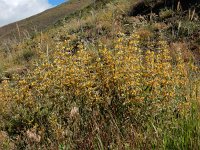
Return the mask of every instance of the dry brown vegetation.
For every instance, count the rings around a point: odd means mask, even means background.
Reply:
[[[200,85],[198,60],[200,51],[199,32],[199,14],[188,10],[183,12],[178,9],[163,8],[156,13],[152,13],[141,16],[129,16],[137,0],[111,0],[109,1],[97,1],[91,5],[68,16],[55,26],[43,32],[37,33],[33,38],[29,38],[19,41],[15,41],[1,47],[2,52],[0,56],[0,72],[2,80],[0,86],[0,117],[1,121],[0,126],[0,146],[4,149],[60,149],[126,149],[200,149],[200,127],[199,115]]]

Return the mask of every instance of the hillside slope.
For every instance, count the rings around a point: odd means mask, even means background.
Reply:
[[[0,149],[26,149],[30,150],[41,149],[54,150],[75,149],[86,150],[95,149],[122,150],[143,149],[147,150],[156,149],[174,150],[183,149],[200,149],[200,103],[200,82],[198,60],[200,52],[200,18],[195,6],[187,10],[182,10],[180,5],[175,8],[162,6],[144,14],[140,12],[134,16],[133,12],[140,0],[95,0],[95,5],[91,5],[64,18],[62,22],[58,21],[56,26],[52,26],[43,32],[39,32],[32,37],[16,42],[11,42],[3,47],[0,46],[0,121]]]
[[[0,29],[0,41],[1,41],[14,36],[14,37],[18,38],[18,36],[23,36],[24,34],[28,34],[32,32],[43,30],[50,26],[55,24],[58,20],[62,19],[66,16],[89,5],[92,3],[92,0],[71,0],[69,1],[64,3],[54,8],[52,8],[41,13],[28,18],[2,27]],[[18,29],[19,30],[21,35],[19,35]]]

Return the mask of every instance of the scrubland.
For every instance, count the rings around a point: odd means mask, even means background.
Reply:
[[[131,6],[135,4],[129,0],[116,0],[107,2],[98,2],[61,20],[56,26],[43,33],[38,33],[30,39],[25,39],[17,43],[9,43],[9,52],[5,51],[5,47],[2,47],[2,62],[0,68],[1,75],[0,94],[0,131],[0,145],[2,149],[104,149],[177,149],[200,149],[200,123],[199,116],[200,84],[198,59],[199,55],[198,34],[198,14],[194,13],[192,19],[189,13],[178,10],[162,9],[159,14],[151,14],[144,16],[130,16]],[[187,23],[182,24],[183,20]]]

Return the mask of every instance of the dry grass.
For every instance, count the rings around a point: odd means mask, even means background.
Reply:
[[[9,54],[2,63],[2,68],[12,72],[12,81],[4,80],[0,86],[0,117],[1,121],[0,128],[14,144],[15,149],[171,149],[199,149],[200,130],[199,113],[200,86],[199,69],[196,64],[194,55],[190,50],[192,42],[184,39],[180,42],[179,31],[172,28],[170,20],[159,21],[159,16],[153,16],[150,21],[147,16],[132,17],[127,15],[133,0],[115,0],[99,6],[89,7],[70,16],[63,21],[63,25],[52,28],[46,32],[38,34],[33,38],[11,44]],[[5,48],[2,58],[7,55]],[[24,64],[28,65],[23,74]],[[29,60],[33,53],[34,57]],[[22,70],[22,74],[17,72]]]
[[[97,50],[89,49],[82,45],[78,45],[78,50],[76,54],[72,53],[71,49],[73,46],[70,39],[58,47],[48,57],[45,52],[40,51],[40,58],[33,70],[29,72],[26,76],[15,76],[11,83],[6,81],[1,85],[0,96],[2,107],[1,111],[2,120],[1,129],[7,131],[11,137],[15,138],[17,135],[19,140],[14,141],[18,149],[24,148],[33,149],[41,147],[48,147],[52,149],[56,147],[67,147],[70,149],[91,149],[108,147],[122,149],[126,147],[130,149],[137,148],[141,148],[150,149],[153,144],[157,148],[167,147],[173,133],[169,137],[165,134],[167,125],[170,132],[173,126],[177,127],[177,123],[190,116],[191,109],[193,102],[199,99],[199,80],[197,76],[197,68],[193,62],[185,62],[183,58],[182,52],[178,49],[174,59],[170,54],[169,48],[166,42],[161,39],[155,45],[147,44],[143,37],[142,38],[136,34],[128,36],[120,33],[114,41],[114,49],[110,50],[100,44]],[[179,134],[196,145],[199,141],[193,141],[193,136],[198,139],[198,135],[185,136],[185,134]],[[192,128],[188,125],[187,131],[192,133],[196,126]],[[176,145],[169,145],[172,147],[180,147],[181,141],[177,141]],[[154,50],[142,51],[144,45]],[[188,147],[195,146],[188,143]]]

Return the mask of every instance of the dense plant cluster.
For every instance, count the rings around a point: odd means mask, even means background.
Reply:
[[[117,148],[122,149],[141,148],[145,148],[149,149],[153,146],[160,148],[164,148],[170,140],[163,140],[167,128],[175,126],[170,120],[183,118],[189,115],[193,99],[198,98],[198,82],[196,77],[197,69],[192,61],[185,62],[182,56],[181,49],[176,55],[172,57],[167,43],[161,39],[157,42],[144,43],[143,38],[135,34],[128,36],[119,32],[112,47],[108,48],[100,43],[96,49],[88,49],[84,44],[79,44],[75,51],[69,39],[62,43],[58,44],[56,50],[44,52],[39,51],[40,58],[35,64],[35,69],[31,71],[25,76],[16,75],[11,82],[5,81],[0,85],[0,117],[1,119],[0,128],[8,133],[14,142],[17,148],[25,148],[34,149],[40,147],[54,149],[54,148],[67,149],[99,149],[108,148],[112,149]],[[152,139],[156,138],[156,142]]]

